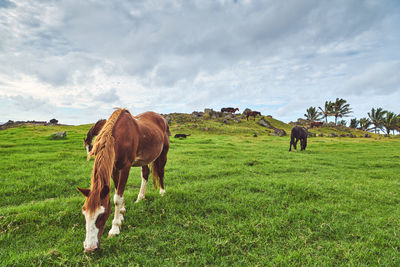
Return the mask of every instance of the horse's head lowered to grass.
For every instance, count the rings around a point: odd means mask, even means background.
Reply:
[[[85,252],[96,251],[100,246],[101,237],[104,231],[105,225],[107,220],[110,215],[111,210],[110,203],[110,190],[108,185],[104,185],[102,189],[98,192],[95,190],[76,188],[86,197],[85,203],[82,208],[82,213],[85,217],[86,233],[86,237],[84,243],[84,248]]]

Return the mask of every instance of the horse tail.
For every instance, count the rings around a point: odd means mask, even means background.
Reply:
[[[88,155],[88,160],[91,156],[95,156],[95,160],[93,169],[92,173],[91,184],[91,194],[100,194],[105,184],[110,188],[112,171],[114,167],[115,155],[114,145],[115,141],[112,135],[113,128],[119,117],[121,113],[125,109],[116,109],[112,114],[103,127],[95,141],[92,151]],[[97,202],[100,198],[88,198],[88,202],[92,199]],[[88,206],[95,206],[96,203],[88,203]]]
[[[160,183],[158,171],[158,161],[156,160],[151,163],[151,168],[150,168],[152,173],[153,179],[153,184],[156,191],[157,189],[157,187]]]

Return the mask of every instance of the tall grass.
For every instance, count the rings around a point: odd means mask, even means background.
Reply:
[[[142,265],[373,265],[396,266],[400,265],[400,205],[400,184],[399,141],[394,139],[377,140],[361,138],[311,138],[306,152],[288,153],[289,137],[276,137],[264,135],[254,138],[249,132],[230,131],[228,135],[197,130],[187,139],[172,139],[166,169],[166,194],[163,198],[149,186],[145,200],[135,205],[141,179],[139,168],[132,168],[125,193],[127,212],[120,236],[111,238],[103,237],[100,252],[84,255],[82,242],[85,236],[84,219],[80,212],[84,200],[75,187],[89,187],[93,161],[87,162],[82,140],[90,125],[73,127],[20,127],[0,132],[0,263],[4,265]],[[67,130],[67,138],[63,140],[52,140],[48,138],[53,132]],[[107,223],[106,232],[111,228],[111,217]],[[172,127],[173,131],[193,129]]]

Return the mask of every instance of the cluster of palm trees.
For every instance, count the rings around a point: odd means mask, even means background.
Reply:
[[[396,114],[390,111],[384,110],[381,108],[372,108],[371,112],[368,112],[368,118],[365,117],[358,120],[355,118],[350,120],[350,128],[358,128],[367,131],[375,130],[375,133],[380,130],[385,131],[389,136],[391,131],[395,132],[396,131],[400,131],[400,114]]]
[[[362,118],[358,120],[355,118],[350,120],[350,127],[368,131],[374,130],[376,134],[376,132],[380,130],[385,131],[389,135],[391,131],[400,131],[400,114],[396,114],[390,111],[384,110],[381,108],[372,108],[371,112],[368,112],[368,118],[366,117]],[[325,118],[325,123],[327,123],[329,117],[335,117],[335,125],[341,125],[346,126],[347,122],[343,120],[338,121],[338,118],[348,117],[352,110],[346,100],[337,98],[334,102],[330,101],[325,101],[324,107],[309,107],[304,115],[308,121],[318,121]]]
[[[307,120],[312,121],[318,121],[322,119],[325,119],[326,124],[327,123],[328,117],[332,116],[335,117],[335,125],[337,125],[338,123],[338,118],[340,118],[347,117],[352,111],[350,107],[350,103],[349,105],[346,100],[337,98],[334,102],[330,101],[325,101],[325,105],[322,109],[322,107],[318,107],[318,109],[315,107],[309,107],[306,111],[307,113],[303,115],[305,116]],[[340,121],[339,124],[344,124],[342,123],[344,122]]]

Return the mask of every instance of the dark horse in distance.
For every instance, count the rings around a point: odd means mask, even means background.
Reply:
[[[229,107],[225,108],[221,108],[221,112],[236,113],[234,112],[239,111],[239,108],[236,108]]]
[[[100,119],[102,120],[97,121],[95,125],[91,127],[87,134],[87,136],[88,137],[84,138],[84,145],[88,154],[89,154],[93,147],[92,144],[93,137],[98,135],[100,131],[103,127],[106,122],[106,120],[104,119]]]
[[[114,182],[115,192],[114,198],[115,214],[109,236],[119,235],[125,212],[125,207],[123,195],[131,167],[142,167],[142,181],[140,191],[138,195],[137,202],[145,198],[146,186],[150,172],[149,165],[152,166],[153,179],[155,189],[159,183],[161,196],[165,193],[164,186],[164,170],[167,160],[167,155],[169,148],[169,127],[166,120],[159,114],[152,112],[146,112],[133,117],[127,109],[116,109],[106,122],[95,140],[93,148],[88,157],[95,156],[90,189],[77,188],[86,198],[82,210],[85,219],[86,229],[86,237],[84,243],[85,253],[99,249],[101,237],[104,231],[106,222],[111,212],[110,196],[111,176]]]
[[[300,140],[301,150],[301,151],[306,149],[307,143],[307,139],[308,133],[307,129],[303,127],[295,126],[291,131],[291,136],[289,152],[290,151],[291,151],[292,144],[296,152],[297,151],[297,147],[296,146],[298,141]]]

